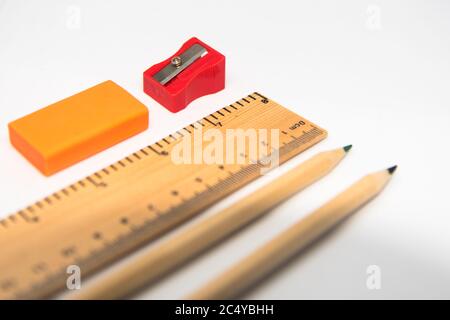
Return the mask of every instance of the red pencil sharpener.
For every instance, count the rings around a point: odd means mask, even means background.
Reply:
[[[143,75],[144,81],[144,92],[150,96],[166,108],[172,112],[177,112],[183,109],[192,101],[202,96],[220,91],[225,88],[225,56],[220,53],[198,39],[194,37],[184,43],[182,47],[173,55],[167,59],[159,63],[154,65],[145,71]]]

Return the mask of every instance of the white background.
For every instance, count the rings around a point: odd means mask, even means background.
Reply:
[[[254,298],[450,298],[450,265],[449,146],[447,140],[450,134],[450,1],[444,1],[170,1],[49,1],[0,0],[0,177],[1,217],[23,207],[232,102],[254,91],[262,93],[328,130],[330,138],[279,168],[277,175],[319,151],[353,143],[354,149],[332,174],[280,206],[269,215],[141,294],[139,298],[179,298],[205,282],[328,199],[366,173],[398,163],[399,168],[391,182],[382,194],[320,243],[269,278],[245,297]],[[108,79],[113,79],[149,107],[150,127],[147,131],[49,178],[42,176],[9,143],[7,123],[17,118]],[[183,111],[173,115],[142,92],[142,71],[172,54],[191,36],[196,36],[227,56],[227,82],[225,91],[195,101]],[[216,205],[206,214],[211,214],[272,179],[274,175],[264,177]],[[381,269],[381,290],[369,290],[366,286],[366,267],[377,264]]]

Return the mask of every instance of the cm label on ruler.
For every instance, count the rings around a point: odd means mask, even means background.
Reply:
[[[0,298],[46,298],[65,289],[67,276],[67,266],[75,264],[80,267],[83,278],[189,219],[222,198],[260,176],[264,164],[260,158],[249,160],[250,146],[245,146],[245,151],[241,156],[236,145],[234,155],[244,157],[244,163],[200,164],[174,164],[171,155],[172,150],[187,137],[192,138],[195,130],[217,129],[225,133],[227,129],[277,129],[279,133],[279,146],[276,150],[282,163],[325,138],[327,134],[323,129],[258,93],[253,93],[176,132],[75,183],[52,194],[3,220],[0,226],[0,242],[3,251],[0,260]]]

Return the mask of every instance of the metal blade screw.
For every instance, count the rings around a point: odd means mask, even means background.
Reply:
[[[171,59],[171,64],[178,68],[179,67],[180,67],[182,63],[182,59],[178,56],[176,56]]]

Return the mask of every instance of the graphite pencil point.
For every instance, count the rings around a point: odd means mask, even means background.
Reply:
[[[397,165],[393,166],[387,169],[387,171],[390,172],[388,173],[392,175],[395,171],[397,169]]]
[[[350,151],[350,150],[352,147],[351,143],[350,145],[348,145],[344,147],[343,148],[344,151],[346,152]]]

